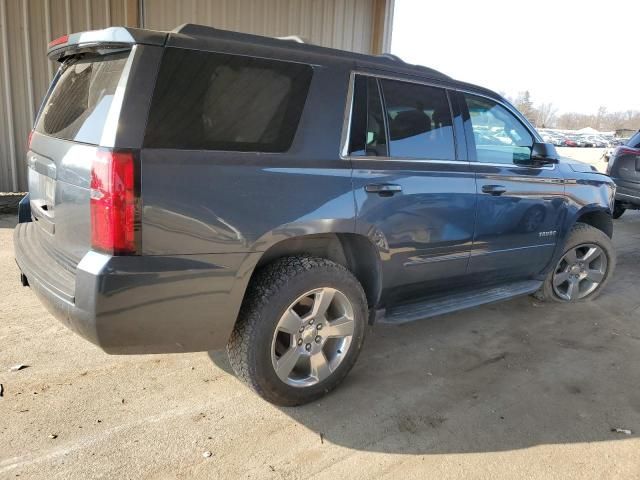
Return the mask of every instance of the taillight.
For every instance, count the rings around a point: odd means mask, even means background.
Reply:
[[[93,163],[91,174],[91,186],[90,203],[92,248],[112,254],[133,254],[137,252],[136,243],[136,169],[134,155],[130,152],[98,151]]]
[[[626,146],[618,146],[614,152],[614,156],[631,155],[636,155],[634,156],[640,155],[640,149],[638,149]]]
[[[64,35],[62,36],[57,38],[48,43],[48,48],[51,49],[51,48],[68,42],[69,37],[68,35]]]

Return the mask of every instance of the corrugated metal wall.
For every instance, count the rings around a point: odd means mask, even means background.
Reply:
[[[0,0],[0,191],[23,191],[27,188],[25,152],[28,135],[33,123],[33,119],[57,66],[46,58],[47,43],[52,39],[69,32],[97,29],[113,25],[125,25],[136,26],[138,22],[137,0]]]
[[[297,35],[314,44],[371,54],[374,49],[374,15],[376,5],[386,3],[375,0],[186,0],[179,1],[168,0],[144,0],[141,20],[146,29],[170,30],[183,23],[196,23],[210,25],[218,28],[269,36],[280,36]]]
[[[186,22],[206,24],[220,28],[272,36],[298,35],[315,44],[366,53],[377,53],[388,46],[393,0],[0,0],[0,192],[27,190],[26,145],[35,114],[57,67],[45,57],[47,42],[66,33],[102,28],[113,25],[142,26],[153,29],[168,30]]]

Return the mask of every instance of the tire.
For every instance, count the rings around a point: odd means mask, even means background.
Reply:
[[[573,302],[594,299],[600,294],[610,279],[616,265],[616,256],[611,239],[601,231],[587,224],[581,223],[576,223],[570,232],[566,240],[562,256],[554,268],[550,271],[541,288],[533,295],[542,301]],[[577,291],[575,286],[577,282]]]
[[[626,208],[622,206],[619,202],[615,202],[613,214],[612,215],[613,219],[617,219],[621,217],[624,213],[626,210]]]
[[[367,303],[365,294],[359,282],[346,268],[327,259],[295,256],[281,258],[258,271],[247,292],[237,322],[227,345],[228,358],[236,375],[258,394],[271,403],[282,406],[296,406],[314,401],[331,391],[344,379],[355,363],[364,341],[367,318]],[[351,336],[332,336],[348,325],[349,317],[353,318]],[[324,309],[323,297],[328,303],[324,315],[314,316],[314,308]],[[296,331],[296,324],[305,329]],[[287,371],[293,361],[292,370]]]

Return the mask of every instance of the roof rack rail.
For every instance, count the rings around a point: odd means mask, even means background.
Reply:
[[[407,63],[398,56],[390,53],[384,53],[377,56],[381,57],[386,58],[396,61],[404,63]]]
[[[305,38],[298,35],[291,35],[279,37],[268,37],[224,30],[209,26],[193,24],[184,24],[177,27],[170,33],[187,35],[195,37],[232,39],[237,41],[260,42],[273,47],[273,43],[284,39],[283,48],[299,49],[305,50],[315,55],[334,55],[342,58],[364,63],[372,61],[389,67],[406,69],[414,73],[447,79],[452,78],[434,69],[419,65],[408,63],[396,55],[389,53],[378,55],[371,55],[323,47],[309,42]]]
[[[286,36],[280,37],[275,37],[276,39],[281,40],[288,41],[292,41],[297,43],[306,44],[307,42],[301,37],[297,35],[290,35]]]

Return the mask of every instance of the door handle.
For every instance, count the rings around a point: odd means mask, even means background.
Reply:
[[[402,192],[402,186],[395,184],[388,184],[369,184],[364,187],[366,192],[371,193],[377,193],[381,196],[392,196],[396,193]]]
[[[497,196],[501,195],[507,191],[506,187],[505,187],[501,185],[483,185],[482,188],[482,192],[488,194],[495,196]]]

